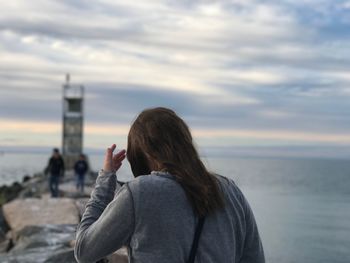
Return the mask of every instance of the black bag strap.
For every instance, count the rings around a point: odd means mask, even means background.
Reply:
[[[205,221],[205,217],[203,217],[199,218],[196,228],[195,233],[195,234],[191,249],[190,256],[188,262],[189,263],[194,263],[197,250],[200,236],[202,231],[203,226]]]
[[[205,216],[199,218],[197,224],[193,241],[190,253],[189,260],[188,259],[187,263],[194,263],[195,258],[198,246],[199,240],[202,230],[205,220]],[[166,178],[177,181],[176,180],[175,177],[167,173],[157,172],[152,172],[155,174],[164,178]]]

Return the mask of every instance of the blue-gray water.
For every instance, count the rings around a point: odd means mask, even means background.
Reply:
[[[274,263],[290,263],[294,262],[321,263],[350,263],[350,161],[340,160],[291,159],[235,158],[207,158],[205,161],[212,170],[235,180],[247,197],[254,211],[265,250],[267,262]],[[37,171],[41,171],[46,164],[48,157],[40,154],[6,154],[0,156],[0,184],[13,182],[20,179],[25,174],[31,174]],[[100,167],[104,156],[90,156],[91,167],[96,170]],[[125,181],[132,178],[127,162],[120,172],[120,178]]]

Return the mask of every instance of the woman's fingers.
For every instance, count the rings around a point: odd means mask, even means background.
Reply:
[[[126,154],[126,150],[124,149],[120,150],[117,154],[114,155],[117,156],[121,156]]]
[[[110,148],[112,152],[115,150],[116,146],[116,144],[112,144],[112,146]]]
[[[115,151],[116,145],[114,144],[112,144],[111,147],[107,148],[105,156],[104,167],[103,169],[108,172],[111,171],[112,171],[113,153],[114,149]]]
[[[116,172],[121,166],[122,164],[122,161],[125,159],[126,155],[125,157],[126,152],[125,150],[121,150],[121,151],[114,155],[113,158],[113,167]]]
[[[113,164],[121,163],[125,158],[125,154],[124,156],[122,156],[118,158],[113,158]]]
[[[113,153],[114,149],[115,151],[116,146],[114,143],[111,147],[107,148],[105,157],[106,161],[108,159],[112,159]]]
[[[119,151],[117,154],[116,153],[113,157],[113,161],[123,160],[125,157],[126,151],[124,150]]]
[[[117,154],[113,154],[114,150],[116,149],[116,145],[114,144],[110,146],[112,147],[107,148],[105,158],[104,166],[104,170],[108,172],[115,171],[117,171],[120,167],[122,163],[123,160],[125,159],[126,151],[124,150],[119,151]]]

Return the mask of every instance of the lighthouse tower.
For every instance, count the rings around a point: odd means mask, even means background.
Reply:
[[[83,109],[84,95],[84,85],[72,85],[70,82],[70,76],[68,73],[66,76],[66,83],[63,84],[63,127],[62,150],[63,156],[65,163],[66,169],[72,169],[79,156],[83,151],[83,125],[84,113]]]

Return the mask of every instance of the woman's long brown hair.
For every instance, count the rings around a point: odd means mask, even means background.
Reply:
[[[193,144],[191,133],[186,123],[171,110],[166,108],[158,107],[160,108],[147,109],[140,113],[132,125],[129,132],[128,137],[127,158],[130,163],[132,171],[135,177],[148,174],[153,170],[164,171],[168,172],[174,176],[179,184],[182,186],[191,204],[195,213],[200,217],[211,213],[218,209],[222,208],[224,204],[223,198],[219,188],[217,180],[214,175],[207,171],[198,154]]]

